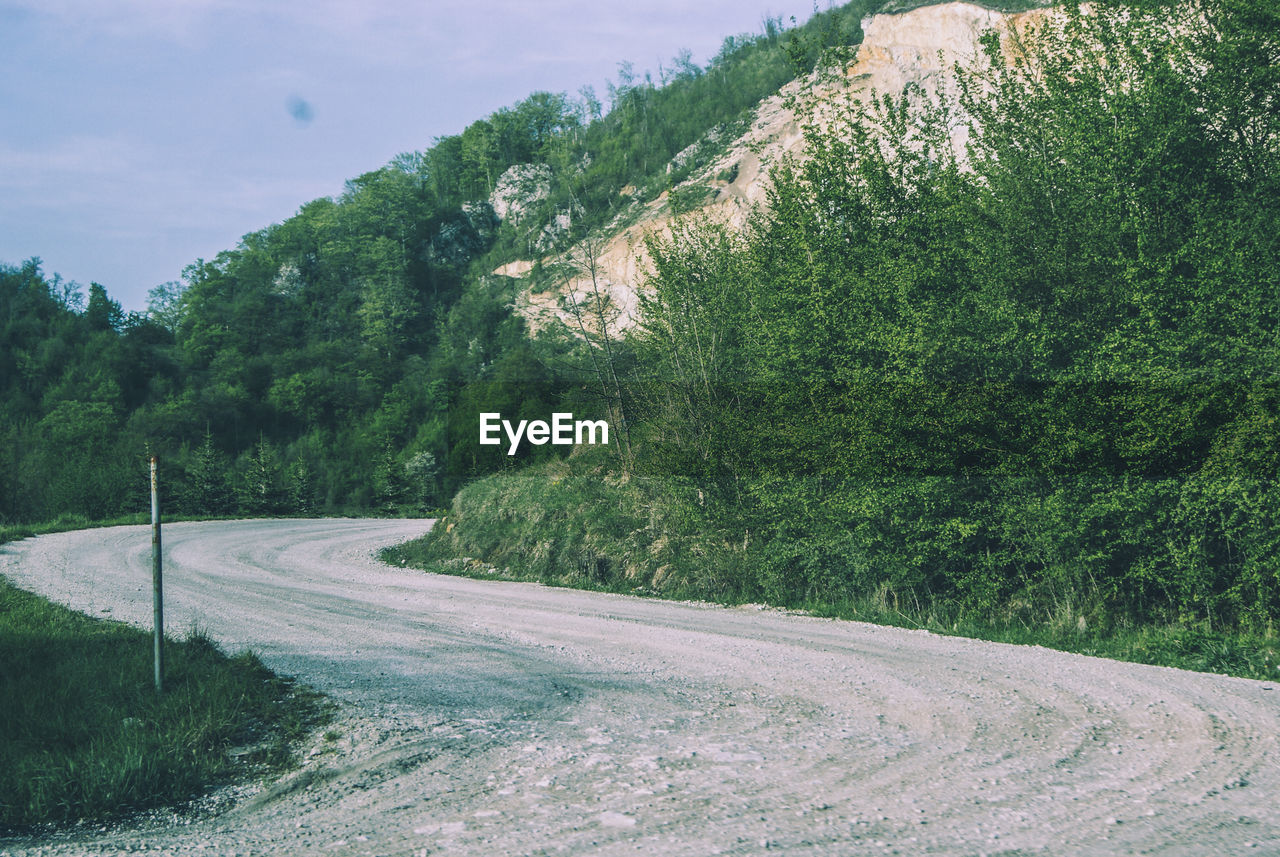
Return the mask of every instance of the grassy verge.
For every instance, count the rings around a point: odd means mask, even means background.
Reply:
[[[384,552],[385,562],[477,578],[534,581],[552,585],[731,604],[766,602],[823,616],[929,630],[936,633],[1044,647],[1115,659],[1259,679],[1280,680],[1280,641],[1272,630],[1258,635],[1210,628],[1200,623],[1154,625],[1099,618],[1100,611],[1055,607],[1048,613],[1033,613],[1025,603],[978,616],[947,603],[901,603],[885,587],[861,597],[770,599],[761,557],[750,534],[717,523],[711,501],[695,488],[661,480],[616,476],[603,458],[593,465],[558,461],[480,480],[459,491],[451,510],[427,536]]]
[[[292,763],[291,744],[327,718],[328,710],[321,697],[269,672],[251,652],[228,657],[198,632],[166,646],[166,691],[156,695],[152,686],[151,634],[121,623],[93,618],[71,611],[17,588],[0,578],[0,827],[17,830],[41,824],[116,818],[137,810],[179,804],[239,778],[273,772]],[[77,522],[66,520],[54,524],[0,529],[1,540],[76,527]]]
[[[78,515],[65,515],[53,521],[35,524],[0,524],[0,544],[38,535],[97,527],[104,527],[122,525],[134,525],[150,523],[149,514],[139,513],[103,521],[93,521]]]
[[[9,524],[0,523],[0,544],[38,535],[94,528],[131,525],[150,525],[150,512],[140,512],[104,520],[92,520],[80,515],[64,515],[50,522]],[[164,513],[163,525],[182,522],[190,522],[257,519],[264,518],[274,519],[328,517],[377,517],[377,512],[349,509],[328,514],[268,515],[255,516],[247,514],[229,517],[224,515],[177,515]],[[433,516],[426,513],[416,512],[406,516]]]
[[[104,520],[93,520],[80,515],[63,515],[52,521],[37,523],[0,524],[0,544],[40,535],[94,528],[133,525],[149,525],[151,521],[149,512],[141,512]],[[226,520],[226,516],[186,516],[165,514],[162,520],[165,525],[178,522]]]
[[[815,615],[926,630],[936,633],[1022,645],[1031,645],[1104,658],[1271,681],[1280,680],[1280,640],[1273,634],[1262,635],[1214,630],[1195,624],[1136,625],[1118,624],[1101,628],[1080,627],[1078,623],[1046,619],[1038,622],[1027,618],[982,619],[960,615],[944,618],[939,611],[896,610],[885,605],[882,598],[870,598],[862,601],[807,605],[807,611]]]
[[[1054,0],[969,0],[981,7],[1001,12],[1019,12],[1051,5]],[[880,8],[880,14],[900,14],[924,7],[946,3],[951,0],[889,0]]]
[[[655,595],[683,599],[706,598],[729,603],[753,600],[749,571],[741,566],[745,553],[730,529],[715,525],[705,513],[705,498],[697,488],[656,479],[614,475],[607,455],[583,456],[573,463],[558,460],[471,483],[456,495],[452,507],[426,537],[383,551],[382,558],[390,564],[427,568],[476,577],[531,581],[587,589]]]

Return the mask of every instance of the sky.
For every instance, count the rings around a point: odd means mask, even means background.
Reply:
[[[623,60],[654,73],[684,48],[704,66],[728,35],[760,31],[767,16],[802,22],[814,12],[814,0],[636,0],[626,3],[591,0],[25,0],[0,0],[0,264],[15,265],[38,256],[44,272],[87,285],[98,281],[127,311],[144,309],[150,288],[180,278],[184,266],[234,246],[244,234],[288,218],[308,200],[342,193],[344,181],[383,165],[398,153],[428,148],[435,138],[458,133],[471,122],[540,90],[574,93],[587,83],[601,96]]]

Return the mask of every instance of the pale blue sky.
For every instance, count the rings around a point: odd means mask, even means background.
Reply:
[[[129,310],[142,309],[151,286],[178,278],[184,265],[235,245],[241,235],[290,216],[309,199],[341,193],[343,181],[380,166],[399,152],[417,149],[537,90],[573,92],[589,83],[601,94],[622,60],[653,71],[686,47],[701,65],[717,52],[725,35],[758,31],[769,14],[802,21],[813,13],[814,0],[712,0],[612,3],[599,0],[430,0],[0,0],[0,263],[15,264],[38,255],[46,271],[83,283],[98,281]]]

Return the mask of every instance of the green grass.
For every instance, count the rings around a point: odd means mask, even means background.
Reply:
[[[281,770],[293,762],[292,743],[326,720],[330,710],[320,696],[268,671],[251,652],[228,657],[202,633],[193,632],[184,640],[166,640],[166,692],[154,692],[151,634],[121,623],[93,618],[47,602],[0,579],[0,828],[20,829],[51,823],[118,818],[136,810],[178,805],[231,781]],[[72,521],[0,531],[0,539],[75,527]]]
[[[763,584],[759,553],[750,533],[741,534],[732,526],[716,525],[715,500],[694,488],[655,478],[617,476],[606,456],[580,455],[474,481],[457,494],[451,511],[424,537],[383,552],[384,562],[482,579],[522,580],[583,589],[732,604],[770,602]],[[980,614],[951,602],[899,598],[884,584],[878,591],[854,598],[772,600],[772,604],[822,616],[928,630],[936,633],[1057,649],[1113,659],[1259,679],[1280,680],[1280,641],[1270,627],[1257,632],[1206,627],[1203,622],[1143,624],[1109,614],[1095,604],[1063,598],[1040,607],[1020,598]]]
[[[73,515],[64,515],[53,521],[34,524],[26,523],[10,524],[0,523],[0,544],[37,535],[96,527],[150,523],[149,514],[140,513],[104,521],[91,521],[83,516]]]
[[[104,520],[93,520],[81,515],[65,514],[52,521],[37,523],[0,523],[0,544],[38,535],[94,528],[130,525],[150,525],[150,512],[140,512]],[[163,518],[163,524],[192,521],[227,520],[226,516],[198,515],[171,515],[166,513]]]
[[[1019,12],[1051,5],[1054,0],[965,0],[981,7],[1001,12]],[[924,7],[946,3],[951,0],[890,0],[880,8],[880,14],[900,14]]]
[[[1280,641],[1273,632],[1258,634],[1209,629],[1202,624],[1160,624],[1142,625],[1124,622],[1095,627],[1079,620],[1079,616],[1069,611],[1038,617],[1012,615],[977,617],[954,611],[934,609],[894,608],[882,596],[856,601],[806,605],[806,610],[814,615],[931,631],[935,633],[1021,645],[1031,645],[1115,660],[1272,681],[1280,681]]]
[[[748,580],[738,567],[742,551],[730,531],[715,525],[704,513],[705,498],[697,488],[660,479],[612,474],[612,460],[607,452],[595,451],[574,456],[574,463],[558,460],[473,482],[459,492],[449,513],[440,519],[428,536],[382,552],[383,560],[394,565],[435,568],[475,577],[530,581],[595,590],[652,594],[675,598],[707,598],[729,602],[751,598]]]

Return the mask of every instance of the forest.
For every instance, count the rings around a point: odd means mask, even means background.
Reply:
[[[404,554],[411,559],[498,575],[719,600],[789,605],[948,629],[969,621],[1078,630],[1177,625],[1269,636],[1280,610],[1280,438],[1277,434],[1280,276],[1280,12],[1264,1],[1204,0],[1178,16],[1162,5],[1064,8],[1013,48],[991,33],[984,62],[961,73],[955,94],[933,98],[917,90],[850,104],[837,120],[810,127],[807,158],[775,170],[770,204],[742,231],[689,217],[669,239],[654,239],[641,328],[618,359],[629,380],[618,389],[632,441],[609,462],[584,455],[474,482],[457,494],[445,528]],[[952,142],[958,122],[969,127],[962,150]]]
[[[98,283],[86,289],[43,271],[39,259],[0,266],[0,497],[0,523],[47,521],[68,514],[103,519],[145,508],[147,456],[161,457],[168,512],[191,515],[327,513],[417,514],[442,506],[463,481],[506,460],[476,461],[474,426],[449,428],[454,406],[493,397],[498,389],[535,410],[576,383],[549,368],[569,345],[538,347],[510,308],[514,283],[485,274],[536,244],[547,254],[569,245],[616,215],[619,207],[661,194],[684,176],[665,170],[672,157],[715,127],[744,121],[757,102],[815,63],[825,47],[858,41],[861,6],[856,2],[788,30],[779,19],[766,20],[760,32],[729,37],[705,69],[683,52],[654,76],[623,62],[603,101],[588,86],[575,96],[541,92],[348,182],[342,196],[309,201],[289,220],[245,235],[238,246],[187,266],[180,279],[152,289],[148,312],[125,314]],[[532,164],[550,185],[522,216],[499,222],[487,200],[508,168]],[[543,229],[561,211],[573,212],[571,228]]]
[[[807,128],[807,155],[774,170],[769,203],[740,231],[689,214],[668,237],[653,238],[640,327],[615,340],[567,330],[531,334],[512,307],[516,282],[487,273],[511,259],[588,247],[625,206],[668,190],[696,165],[666,166],[714,127],[739,128],[758,101],[861,39],[859,20],[879,3],[855,2],[792,29],[772,20],[758,34],[731,38],[705,69],[680,56],[655,79],[624,65],[605,96],[540,93],[349,183],[341,198],[317,200],[154,291],[149,313],[125,315],[100,285],[83,294],[31,262],[0,270],[1,520],[41,521],[72,513],[98,519],[145,508],[144,456],[159,453],[173,479],[172,510],[189,515],[362,513],[423,514],[448,506],[448,525],[405,554],[449,570],[465,560],[499,574],[649,592],[801,606],[872,600],[903,613],[987,614],[1087,625],[1169,622],[1268,633],[1280,612],[1280,439],[1277,435],[1280,292],[1280,14],[1268,0],[1195,0],[1061,9],[1009,58],[996,35],[953,94],[888,93]],[[479,411],[540,418],[575,409],[607,411],[615,428],[610,450],[533,447],[513,458],[476,444]],[[535,165],[548,188],[521,217],[498,220],[485,202],[512,166]],[[970,128],[962,151],[951,142],[957,122]]]

